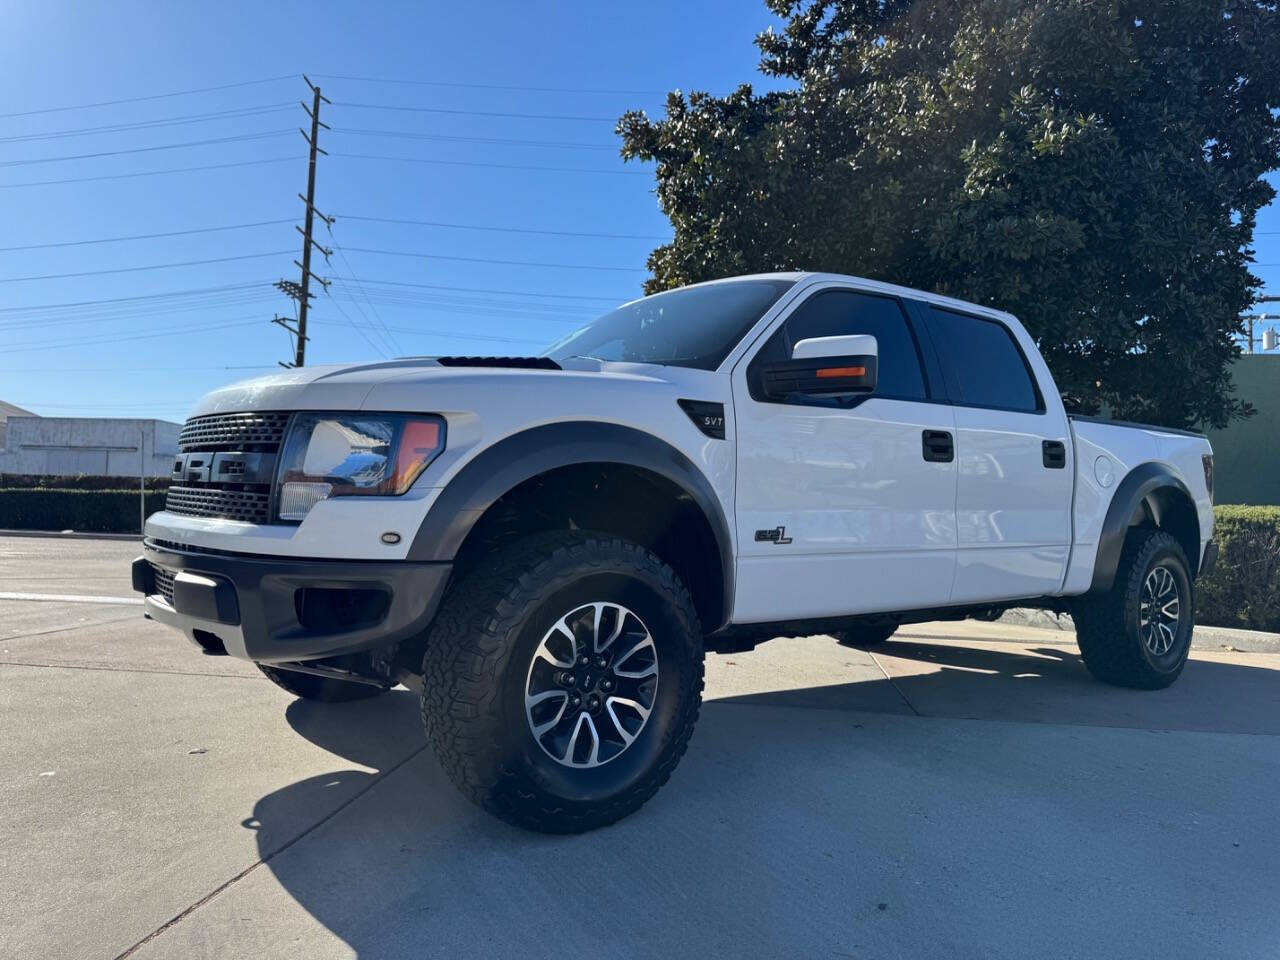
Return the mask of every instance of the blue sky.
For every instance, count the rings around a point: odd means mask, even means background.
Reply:
[[[315,272],[339,279],[314,301],[307,364],[451,352],[529,352],[640,290],[647,252],[671,232],[653,194],[652,168],[619,160],[612,120],[629,107],[660,113],[666,89],[727,91],[746,79],[763,87],[751,38],[773,20],[759,0],[560,4],[113,3],[45,2],[7,4],[0,48],[0,328],[0,398],[46,415],[157,416],[181,421],[200,393],[231,380],[267,371],[291,353],[287,335],[268,320],[292,305],[268,285],[277,278],[296,279],[305,165],[303,71],[335,102],[321,113],[334,132],[323,132],[316,207],[338,217],[331,239],[341,251]],[[1280,294],[1280,212],[1274,205],[1259,218],[1257,273]],[[225,89],[82,109],[48,109],[244,83]],[[117,175],[199,166],[219,168],[130,178]],[[107,243],[67,243],[154,234],[177,235]],[[351,154],[413,158],[413,162],[357,158]],[[222,262],[133,269],[236,257]]]

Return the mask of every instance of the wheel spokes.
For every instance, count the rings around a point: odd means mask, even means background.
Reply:
[[[657,665],[656,648],[651,636],[647,633],[624,653],[616,658],[614,662],[614,673],[620,677],[624,677],[632,679],[641,679],[657,673]],[[642,666],[636,670],[624,670],[622,665],[645,650],[652,651],[653,655],[650,663]]]
[[[638,615],[614,602],[591,602],[572,609],[549,627],[532,657],[526,681],[524,697],[528,727],[538,745],[556,762],[573,768],[596,767],[617,757],[639,737],[652,713],[658,681],[658,656],[655,642]],[[615,647],[621,651],[617,657],[608,655]]]

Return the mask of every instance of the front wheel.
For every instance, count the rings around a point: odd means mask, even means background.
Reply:
[[[444,770],[465,795],[498,817],[526,828],[553,833],[575,833],[607,825],[638,809],[666,782],[685,750],[700,707],[703,679],[702,634],[690,594],[673,570],[645,548],[610,535],[580,532],[539,535],[512,545],[490,563],[475,565],[449,593],[430,631],[424,661],[423,717],[429,738]]]
[[[1096,678],[1108,684],[1143,689],[1159,689],[1171,685],[1181,673],[1189,653],[1194,620],[1194,596],[1186,555],[1176,539],[1164,531],[1132,530],[1122,552],[1114,584],[1108,593],[1083,598],[1073,611],[1078,643],[1085,665]]]

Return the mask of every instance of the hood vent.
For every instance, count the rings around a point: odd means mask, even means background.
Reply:
[[[561,366],[552,359],[544,357],[447,356],[435,358],[440,365],[448,367],[474,367],[561,370]]]

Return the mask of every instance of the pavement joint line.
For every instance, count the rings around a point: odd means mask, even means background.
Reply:
[[[293,838],[235,875],[195,902],[191,904],[116,957],[115,960],[126,960],[140,949],[182,921],[260,867],[269,862],[323,826],[427,749],[428,744],[424,743],[386,770],[381,772],[370,782],[329,813]]]
[[[722,699],[704,700],[703,707],[709,703],[747,708],[796,710],[869,715],[907,720],[922,720],[928,722],[956,722],[1066,728],[1121,730],[1156,734],[1266,737],[1280,740],[1280,734],[1264,731],[1212,730],[1188,728],[1172,728],[1096,722],[967,716],[940,714],[906,714],[860,707],[845,707],[822,704],[802,704],[750,702],[751,694],[740,694]]]
[[[69,595],[34,593],[0,592],[0,600],[50,602],[100,604],[115,604],[141,606],[143,602],[142,598],[134,597],[79,595]]]
[[[882,674],[902,700],[911,710],[914,715],[918,717],[922,715],[912,702],[909,700],[872,651],[866,651]]]
[[[86,629],[131,621],[136,618],[136,614],[129,615],[107,620],[97,621],[93,623],[82,623],[71,626],[61,627],[27,633],[23,633],[0,637],[0,644],[43,636]]]
[[[0,666],[22,667],[76,670],[182,676],[196,676],[248,680],[266,680],[261,676],[249,676],[238,674],[226,674],[198,671],[165,670],[149,668],[100,666],[96,665],[61,663],[39,663],[4,660],[0,660]]]

